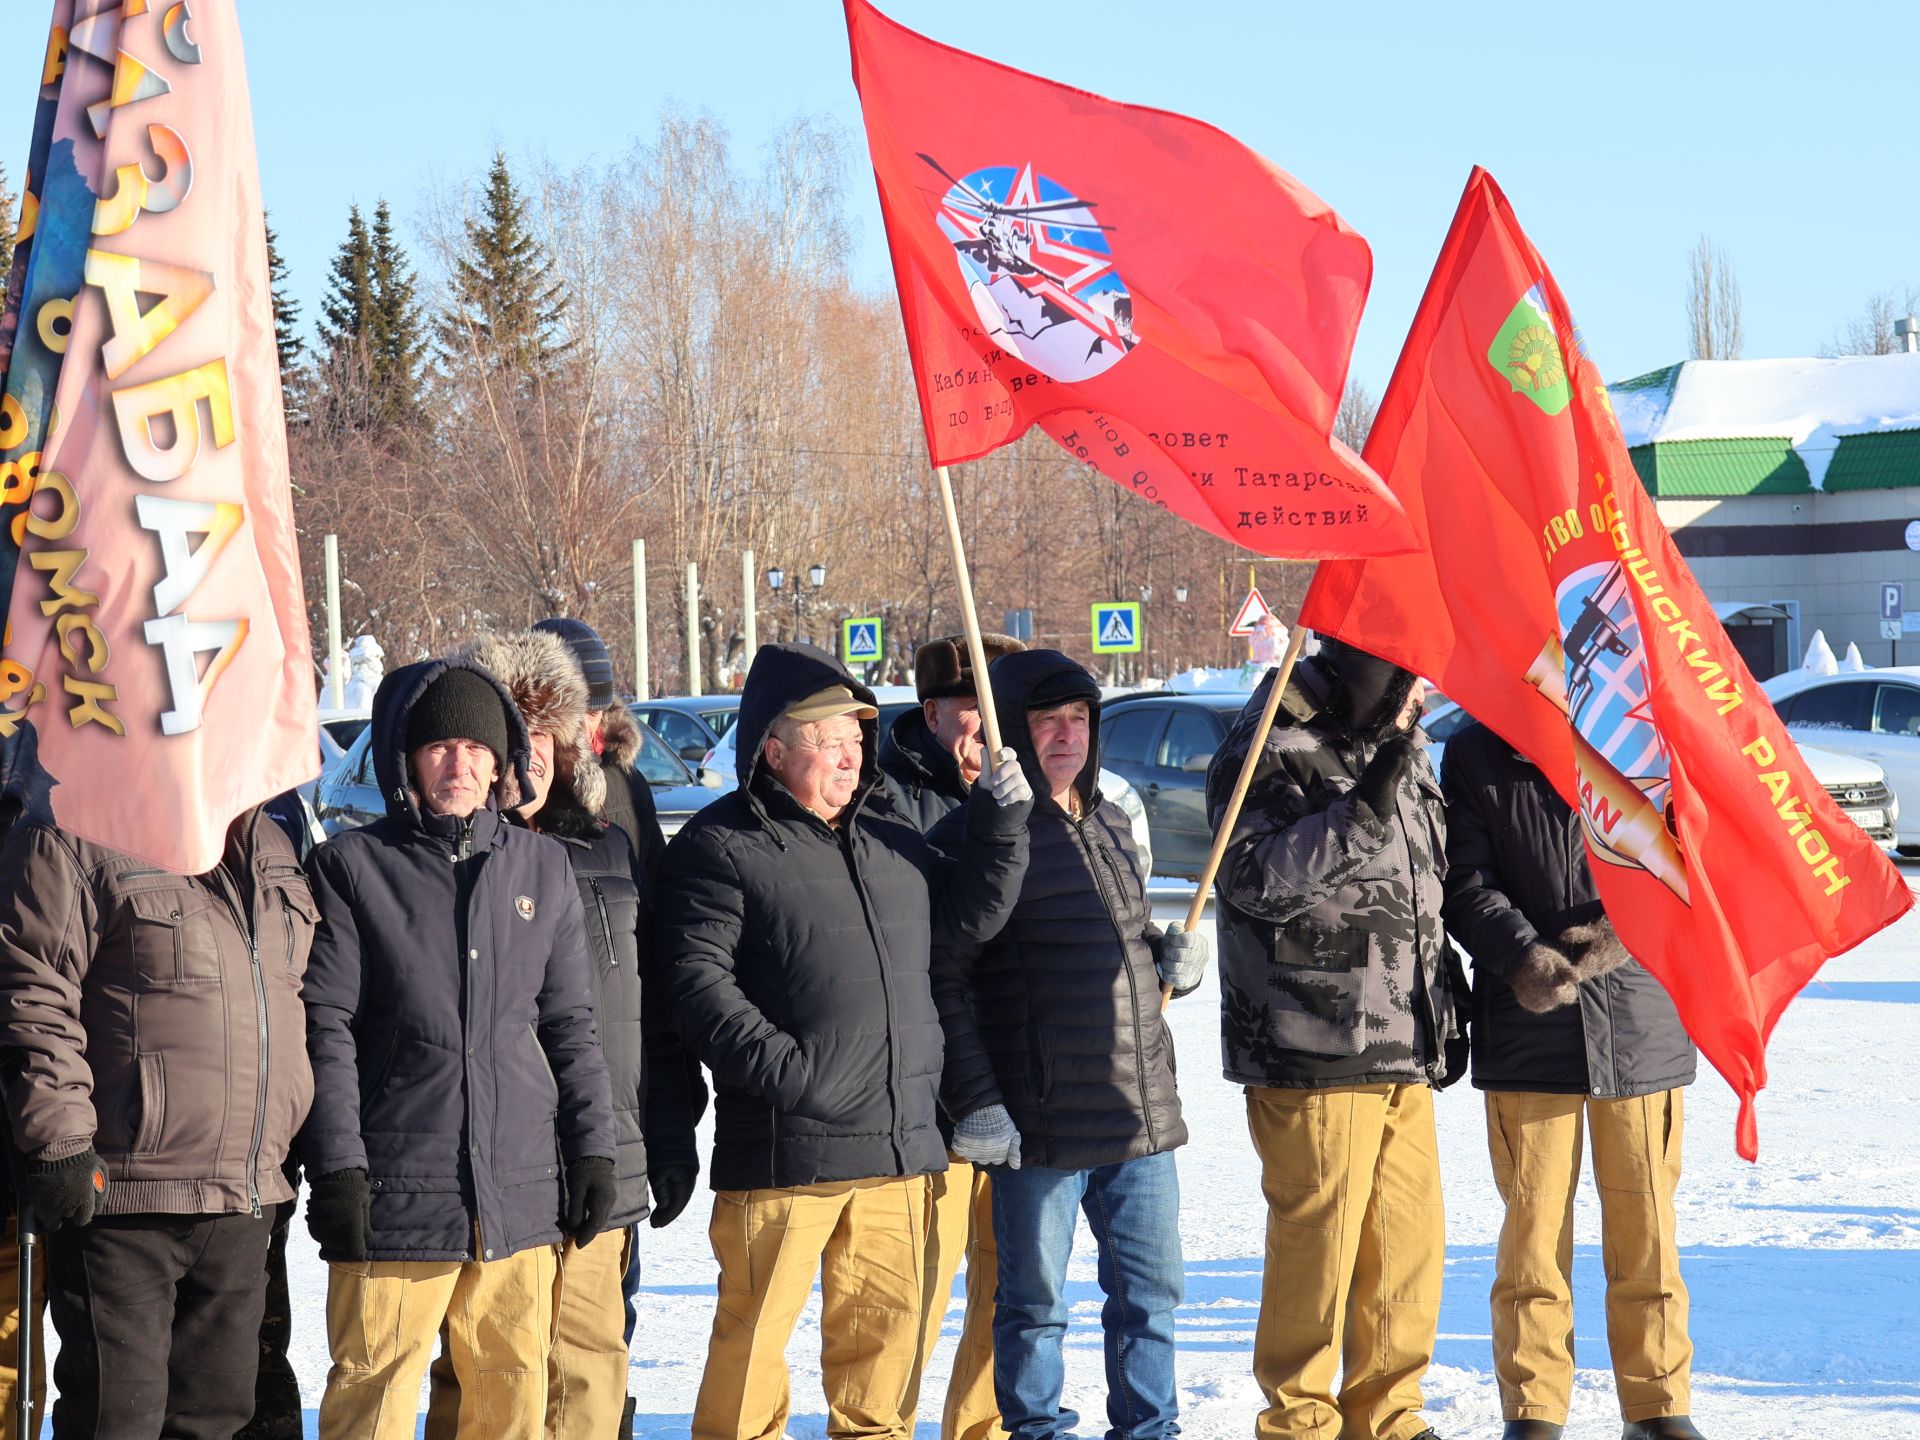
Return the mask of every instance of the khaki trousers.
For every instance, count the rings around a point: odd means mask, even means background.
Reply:
[[[444,1322],[459,1387],[457,1434],[470,1440],[540,1440],[546,1405],[554,1307],[556,1260],[554,1247],[542,1246],[489,1262],[361,1262],[332,1264],[327,1305],[329,1343],[333,1361],[319,1411],[321,1440],[410,1440],[414,1434],[419,1390]]]
[[[1574,1196],[1581,1169],[1583,1117],[1591,1138],[1594,1174],[1601,1204],[1608,1338],[1621,1414],[1627,1422],[1689,1413],[1692,1347],[1688,1335],[1688,1293],[1679,1273],[1673,1199],[1681,1171],[1684,1092],[1675,1089],[1630,1099],[1604,1100],[1577,1095],[1489,1092],[1485,1096],[1489,1145],[1495,1181],[1506,1206],[1491,1297],[1494,1362],[1505,1418],[1565,1423],[1574,1375],[1572,1268]]]
[[[16,1216],[9,1215],[0,1236],[0,1440],[20,1440],[15,1422],[18,1376],[16,1365],[20,1317],[17,1304],[19,1289],[19,1241]],[[45,1281],[47,1252],[44,1243],[38,1248],[33,1303],[33,1401],[36,1428],[45,1412],[46,1370],[44,1339],[46,1327]]]
[[[584,1247],[567,1240],[558,1258],[555,1303],[555,1331],[549,1359],[545,1431],[546,1440],[604,1440],[613,1435],[624,1410],[629,1367],[621,1283],[632,1250],[631,1226],[595,1237]],[[429,1371],[429,1405],[423,1440],[454,1440],[458,1433],[459,1382],[443,1325],[441,1350]]]
[[[949,1170],[928,1177],[930,1189],[930,1232],[926,1249],[923,1328],[919,1348],[902,1407],[907,1434],[914,1433],[923,1371],[939,1338],[962,1255],[966,1256],[966,1295],[963,1327],[946,1393],[940,1432],[942,1440],[1006,1440],[993,1385],[993,1322],[998,1263],[992,1220],[991,1182],[987,1172],[949,1154]]]
[[[1421,1384],[1436,1339],[1444,1264],[1445,1232],[1431,1089],[1423,1085],[1378,1084],[1316,1089],[1247,1088],[1248,1123],[1262,1166],[1268,1221],[1261,1304],[1254,1345],[1254,1374],[1268,1402],[1255,1424],[1258,1440],[1407,1440],[1423,1431]]]
[[[903,1401],[920,1343],[928,1187],[925,1176],[826,1183],[792,1188],[716,1192],[709,1236],[719,1265],[718,1298],[707,1360],[692,1419],[691,1440],[781,1440],[789,1414],[791,1397],[784,1350],[818,1273],[822,1286],[822,1366],[829,1436],[908,1440]]]

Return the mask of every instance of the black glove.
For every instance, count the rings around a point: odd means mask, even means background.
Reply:
[[[93,1219],[107,1189],[107,1174],[97,1152],[90,1146],[82,1152],[57,1161],[29,1161],[25,1168],[24,1181],[28,1199],[41,1226],[49,1232],[65,1224],[85,1227]]]
[[[579,1245],[585,1245],[605,1229],[617,1200],[614,1163],[605,1157],[589,1156],[568,1163],[565,1170],[565,1209],[561,1229]]]
[[[353,1167],[310,1179],[307,1213],[309,1234],[330,1257],[350,1261],[364,1261],[369,1258],[371,1237],[371,1190],[367,1171]]]
[[[691,1166],[670,1166],[650,1172],[649,1182],[654,1202],[649,1224],[653,1228],[664,1228],[677,1219],[687,1206],[696,1187],[698,1170]]]
[[[1395,796],[1401,782],[1414,765],[1418,752],[1418,745],[1411,735],[1397,735],[1381,744],[1360,776],[1354,792],[1375,816],[1383,820],[1390,820],[1396,813]]]

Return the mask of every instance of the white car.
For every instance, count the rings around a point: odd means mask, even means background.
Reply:
[[[1788,671],[1764,682],[1762,688],[1803,750],[1809,741],[1824,750],[1843,753],[1882,769],[1894,794],[1920,795],[1920,667],[1904,666],[1825,675],[1802,670]],[[1906,854],[1920,853],[1920,812],[1910,812],[1895,823],[1898,847]]]
[[[1899,830],[1899,804],[1897,792],[1883,766],[1861,756],[1828,749],[1829,732],[1820,731],[1821,746],[1812,746],[1790,725],[1789,730],[1816,781],[1826,790],[1842,811],[1885,849],[1894,851]],[[1457,703],[1437,696],[1429,705],[1422,722],[1431,743],[1430,754],[1437,773],[1443,764],[1446,741],[1472,719]]]
[[[1104,767],[1099,772],[1098,782],[1102,796],[1116,803],[1128,817],[1146,876],[1152,874],[1152,847],[1147,815],[1138,793],[1123,777]],[[695,772],[698,782],[714,789],[732,789],[738,784],[735,746],[738,725],[729,728],[703,759]],[[882,738],[899,714],[920,704],[913,686],[873,686],[879,717],[877,722]]]

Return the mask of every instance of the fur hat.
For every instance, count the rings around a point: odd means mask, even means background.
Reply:
[[[589,697],[588,685],[572,649],[565,640],[549,632],[532,630],[510,635],[485,634],[462,648],[459,654],[491,671],[509,691],[529,730],[549,733],[554,739],[554,775],[547,806],[572,806],[598,818],[605,805],[605,779],[584,729]],[[518,786],[508,775],[502,802],[503,810],[521,803]]]
[[[965,634],[934,639],[916,650],[913,671],[919,700],[949,697],[975,697],[978,690]],[[988,664],[1004,655],[1025,650],[1026,646],[1018,639],[999,633],[982,633],[981,641]]]

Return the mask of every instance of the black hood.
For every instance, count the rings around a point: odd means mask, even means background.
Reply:
[[[492,674],[478,664],[458,658],[442,658],[415,663],[385,675],[374,697],[370,729],[376,776],[390,818],[422,828],[424,819],[419,796],[408,775],[406,738],[412,710],[426,690],[446,672],[453,669],[469,670],[483,678],[499,695],[505,716],[510,749],[505,761],[513,770],[523,794],[532,794],[530,737],[525,723],[509,692]],[[497,807],[501,787],[497,778],[489,808]]]
[[[859,682],[841,662],[810,644],[788,643],[762,645],[755,655],[742,690],[735,751],[738,788],[748,791],[762,764],[764,742],[776,720],[795,703],[828,687],[844,684],[864,705],[875,706],[874,692]],[[861,793],[865,792],[878,776],[878,724],[874,718],[860,720],[862,734]]]
[[[932,732],[926,722],[923,702],[897,716],[880,742],[879,760],[882,770],[911,770],[922,787],[954,792],[963,791],[957,760]]]
[[[1090,811],[1098,801],[1100,705],[1097,682],[1078,662],[1056,650],[1034,649],[1006,655],[990,664],[989,675],[1003,743],[1014,750],[1038,798],[1048,797],[1051,787],[1039,766],[1027,716],[1036,696],[1083,679],[1090,710],[1089,752],[1074,785]]]

